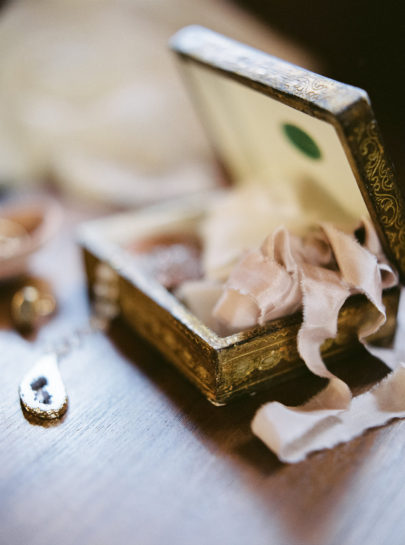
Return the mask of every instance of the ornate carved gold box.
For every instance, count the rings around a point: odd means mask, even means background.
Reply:
[[[336,207],[335,213],[359,218],[367,213],[372,219],[386,254],[399,272],[401,279],[405,278],[405,202],[384,149],[375,119],[366,93],[362,90],[314,74],[200,27],[188,27],[175,34],[171,44],[213,143],[216,156],[236,184],[253,179],[259,183],[287,185],[300,195],[301,202],[315,209],[322,201],[322,193],[332,194]],[[300,312],[224,338],[217,335],[192,314],[177,298],[137,265],[137,260],[125,249],[128,241],[165,232],[194,231],[217,195],[213,193],[186,198],[84,224],[79,233],[90,289],[94,284],[98,262],[107,264],[116,272],[119,288],[119,302],[122,315],[136,331],[153,344],[215,404],[223,404],[234,397],[266,387],[281,379],[298,374],[303,367],[297,352],[296,337],[302,318]],[[357,341],[356,331],[360,323],[373,318],[374,307],[359,295],[349,299],[340,313],[338,338],[324,344],[322,352],[327,360],[352,350]],[[386,324],[375,336],[374,341],[384,342],[393,339],[400,288],[393,288],[383,293],[388,317]]]

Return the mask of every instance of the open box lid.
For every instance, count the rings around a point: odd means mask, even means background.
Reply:
[[[345,216],[359,219],[368,212],[374,224],[386,254],[399,271],[403,283],[405,279],[405,199],[385,151],[367,93],[361,89],[323,77],[254,49],[199,26],[190,26],[179,31],[171,40],[171,47],[178,54],[187,80],[212,140],[219,159],[236,183],[243,183],[247,180],[267,184],[292,186],[303,201],[322,205],[326,196]]]

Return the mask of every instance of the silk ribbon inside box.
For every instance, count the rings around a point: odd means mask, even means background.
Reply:
[[[275,308],[268,319],[265,314],[255,323],[244,315],[227,324],[217,306],[235,267],[250,248],[259,247],[269,234],[274,252],[274,233],[292,233],[292,239],[311,251],[313,244],[307,244],[308,239],[319,241],[319,225],[324,237],[330,224],[353,236],[363,245],[365,238],[375,237],[374,247],[380,247],[383,266],[390,264],[405,279],[405,201],[385,152],[367,94],[363,90],[322,77],[200,27],[186,27],[173,37],[171,45],[177,55],[182,72],[212,142],[215,154],[232,185],[228,188],[86,223],[80,227],[80,243],[83,249],[90,291],[94,288],[98,264],[108,265],[117,277],[120,312],[133,328],[159,349],[166,358],[173,363],[215,404],[223,404],[234,397],[268,387],[276,381],[296,376],[305,368],[297,350],[297,334],[302,322],[302,308],[287,305],[284,297],[278,314]],[[322,343],[322,356],[326,361],[354,350],[358,343],[358,330],[375,320],[378,312],[359,287],[340,309],[337,336]],[[388,319],[368,340],[383,343],[389,342],[395,333],[399,288],[392,280],[382,294]],[[336,259],[332,248],[325,270],[332,270]]]

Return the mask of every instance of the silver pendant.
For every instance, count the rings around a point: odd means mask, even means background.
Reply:
[[[68,356],[76,347],[80,345],[83,338],[95,331],[103,331],[107,329],[111,321],[119,312],[118,296],[119,296],[118,276],[110,266],[103,263],[96,266],[94,292],[94,311],[88,326],[75,330],[70,337],[61,340],[59,344],[55,346],[52,353],[42,356],[28,373],[24,377],[19,387],[19,394],[22,406],[30,414],[43,419],[53,420],[59,418],[66,412],[68,405],[68,400],[65,388],[59,371],[58,362],[64,357]]]
[[[56,354],[48,354],[41,357],[33,367],[24,377],[19,388],[19,394],[22,405],[27,412],[37,417],[45,419],[55,419],[59,418],[66,412],[68,404],[68,400],[65,388],[58,367],[58,358]]]

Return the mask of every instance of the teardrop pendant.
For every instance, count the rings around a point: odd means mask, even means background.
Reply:
[[[23,406],[26,411],[40,418],[47,419],[54,419],[59,418],[66,412],[68,404],[68,400],[65,388],[58,367],[58,359],[56,354],[49,354],[42,357],[24,377],[20,384],[19,391],[20,399]]]

